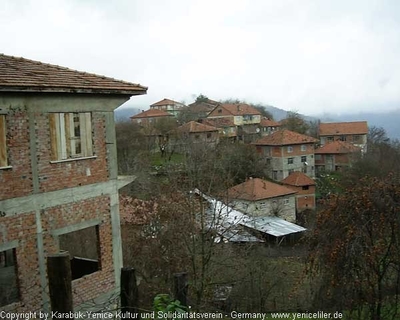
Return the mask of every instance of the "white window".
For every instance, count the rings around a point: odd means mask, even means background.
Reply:
[[[289,205],[289,199],[284,199],[283,202],[284,205]]]
[[[292,146],[288,146],[287,148],[287,152],[290,153],[294,152],[293,151],[293,147]]]
[[[54,114],[50,114],[50,123],[51,143],[53,158],[53,160],[63,160],[84,157],[93,156],[92,139],[91,113],[56,113]]]
[[[302,163],[307,162],[307,156],[301,156],[301,161]]]
[[[5,115],[0,115],[0,168],[8,166],[7,155],[6,136],[6,124]]]
[[[306,151],[307,150],[307,146],[305,145],[301,145],[301,151]]]

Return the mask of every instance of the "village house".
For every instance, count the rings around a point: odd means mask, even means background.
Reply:
[[[260,132],[261,136],[265,136],[270,134],[280,129],[281,125],[279,122],[277,122],[265,117],[263,117],[260,122]]]
[[[247,104],[241,103],[233,103],[235,104],[223,103],[225,104],[220,104],[215,107],[210,113],[210,114],[206,117],[210,119],[215,118],[226,118],[231,119],[236,126],[249,125],[256,125],[260,123],[261,119],[261,114],[258,110],[251,106]]]
[[[206,118],[208,119],[203,119],[202,118],[201,123],[212,126],[218,128],[221,140],[222,139],[226,138],[234,141],[237,139],[238,132],[238,128],[234,123],[232,119],[226,118],[210,118],[212,119]]]
[[[315,150],[315,161],[316,173],[317,175],[326,172],[341,171],[343,168],[350,167],[354,161],[360,158],[362,149],[347,142],[339,140],[329,142],[320,147]]]
[[[216,106],[220,104],[219,102],[206,98],[204,99],[190,104],[185,108],[182,109],[182,113],[186,113],[186,117],[190,118],[190,120],[197,120],[201,119],[206,118],[209,114]]]
[[[150,110],[142,111],[142,112],[131,117],[130,116],[131,122],[132,122],[140,125],[144,127],[149,126],[153,126],[159,121],[161,121],[167,119],[173,119],[173,115],[165,111],[156,109],[148,109]]]
[[[256,146],[258,152],[267,159],[267,170],[270,177],[275,180],[280,181],[284,179],[290,174],[296,171],[300,171],[313,178],[315,176],[314,159],[314,144],[318,141],[312,137],[301,134],[286,129],[284,130],[279,130],[258,140],[252,144]]]
[[[161,110],[166,112],[170,114],[175,117],[179,117],[178,116],[182,109],[186,107],[184,104],[170,99],[165,98],[155,103],[150,106],[150,110]]]
[[[261,113],[255,108],[247,104],[241,103],[224,103],[216,106],[210,113],[207,117],[207,119],[221,119],[221,118],[230,120],[237,128],[236,130],[237,140],[247,141],[245,142],[250,142],[253,140],[251,136],[255,136],[254,140],[258,138],[258,134],[260,131],[259,125],[261,121]]]
[[[194,121],[190,121],[175,129],[169,134],[169,147],[178,152],[182,152],[196,145],[201,145],[210,147],[214,147],[218,144],[219,140],[219,133],[218,128]]]
[[[357,121],[355,122],[344,122],[320,123],[319,126],[318,133],[321,145],[325,145],[326,143],[338,140],[347,142],[361,148],[362,152],[366,152],[367,148],[367,140],[368,128],[367,121]]]
[[[287,177],[281,181],[285,185],[286,185],[290,188],[296,192],[295,198],[296,200],[296,212],[298,213],[304,210],[309,209],[315,209],[316,205],[315,196],[315,191],[316,185],[315,181],[302,172],[297,171],[292,173]]]
[[[228,201],[229,205],[236,209],[241,211],[246,214],[253,217],[276,216],[290,222],[296,222],[295,197],[296,191],[293,190],[285,186],[258,178],[251,178],[246,181],[229,189],[227,192]]]
[[[129,100],[131,96],[146,94],[147,88],[143,86],[22,58],[0,55],[0,266],[0,309],[16,312],[29,311],[50,311],[46,257],[63,251],[69,252],[71,262],[73,301],[75,310],[82,308],[86,302],[103,303],[119,293],[122,259],[118,190],[133,181],[134,177],[118,177],[117,169],[114,109]]]

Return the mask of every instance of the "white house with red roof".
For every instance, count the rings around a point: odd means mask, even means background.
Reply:
[[[172,119],[173,115],[165,111],[156,109],[148,109],[150,110],[142,111],[142,112],[131,117],[130,118],[132,122],[138,124],[142,126],[146,126],[153,125],[158,121],[162,119]]]
[[[186,107],[185,104],[169,99],[165,98],[151,105],[150,104],[150,109],[153,110],[159,110],[164,111],[176,117],[178,116],[182,109]]]
[[[235,208],[245,213],[250,216],[256,217],[269,216],[276,216],[291,222],[296,222],[295,197],[296,191],[282,185],[258,178],[251,178],[246,181],[227,190],[228,203]]]
[[[255,108],[247,104],[241,103],[234,104],[224,103],[225,104],[220,104],[215,107],[209,114],[206,118],[227,118],[231,119],[236,126],[248,125],[253,124],[259,124],[261,120],[261,113]]]

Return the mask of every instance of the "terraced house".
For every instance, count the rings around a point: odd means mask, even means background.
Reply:
[[[70,255],[72,276],[73,302],[77,310],[88,301],[108,301],[110,296],[119,291],[120,271],[122,264],[118,193],[119,188],[133,181],[133,177],[118,177],[115,140],[114,110],[134,96],[145,94],[147,88],[140,85],[21,58],[0,55],[0,282],[0,310],[22,311],[49,310],[48,280],[46,266],[46,257],[50,254],[68,251]]]

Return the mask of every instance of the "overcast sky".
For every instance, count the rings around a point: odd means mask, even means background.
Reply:
[[[114,0],[0,0],[0,52],[64,66],[83,71],[91,72],[145,85],[149,87],[147,96],[132,98],[129,104],[145,109],[151,104],[165,97],[190,103],[200,92],[215,100],[234,98],[271,105],[287,110],[294,110],[311,115],[329,112],[383,111],[400,108],[400,1],[370,0],[273,0],[202,0],[198,1],[186,0]]]

